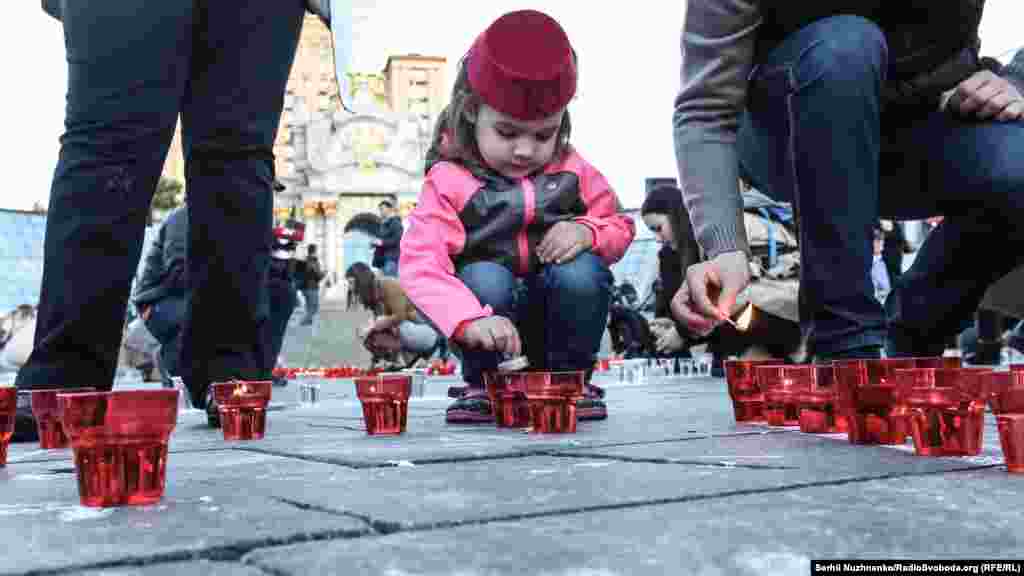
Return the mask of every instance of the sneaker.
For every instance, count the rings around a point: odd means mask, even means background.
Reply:
[[[577,401],[577,420],[602,420],[608,417],[606,404],[603,400],[605,393],[603,388],[588,383],[585,386],[583,398]]]
[[[490,400],[484,389],[468,388],[465,393],[448,407],[446,413],[446,422],[455,424],[494,423],[494,416]]]
[[[220,428],[219,411],[213,396],[212,386],[209,386],[206,394],[206,412],[208,425],[212,428]]]
[[[31,392],[27,390],[18,391],[17,399],[14,431],[11,438],[11,442],[17,443],[30,442],[35,442],[39,440],[37,424],[32,411],[31,404]]]

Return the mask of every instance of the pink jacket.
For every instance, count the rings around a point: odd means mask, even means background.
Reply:
[[[494,262],[505,266],[520,277],[534,272],[540,267],[535,248],[550,227],[561,220],[572,220],[587,226],[593,234],[593,251],[609,265],[620,259],[633,239],[635,231],[632,219],[619,213],[618,199],[602,174],[573,150],[560,163],[550,165],[541,173],[514,181],[495,175],[478,178],[460,165],[446,161],[438,162],[429,171],[416,207],[410,215],[400,248],[400,284],[412,302],[449,338],[463,321],[486,317],[492,314],[456,276],[456,270],[470,263],[482,261]]]

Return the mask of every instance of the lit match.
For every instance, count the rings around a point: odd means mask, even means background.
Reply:
[[[737,330],[742,332],[748,330],[752,321],[753,315],[753,305],[749,302],[741,314],[739,316],[737,320],[734,320],[730,317],[725,317],[724,320]]]

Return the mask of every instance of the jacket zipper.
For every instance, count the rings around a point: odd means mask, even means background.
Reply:
[[[529,251],[528,228],[533,221],[535,216],[535,189],[533,184],[528,178],[522,178],[521,183],[523,191],[524,212],[523,217],[523,225],[517,237],[517,243],[520,273],[525,274],[529,271],[530,257]]]

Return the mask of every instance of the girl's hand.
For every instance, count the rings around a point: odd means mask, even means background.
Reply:
[[[520,356],[522,348],[519,334],[514,324],[504,316],[495,315],[473,321],[465,328],[458,342],[468,348],[502,352],[507,355]]]
[[[720,254],[713,259],[693,265],[687,269],[685,280],[672,300],[671,307],[674,315],[699,337],[706,335],[727,318],[739,293],[750,283],[750,271],[748,259],[744,252],[737,251]]]
[[[560,264],[571,261],[580,253],[591,248],[593,244],[593,234],[587,226],[574,221],[562,221],[557,223],[548,230],[537,247],[537,253],[541,264],[555,263]]]

